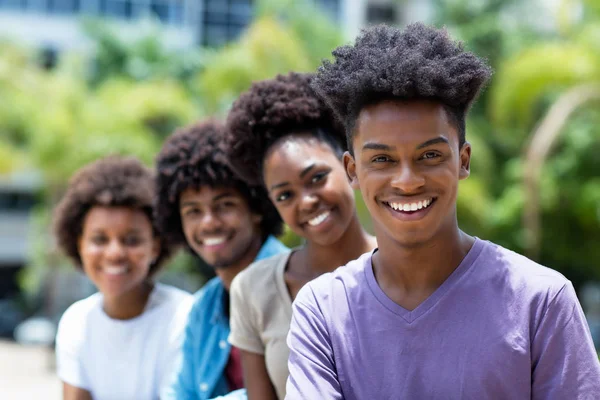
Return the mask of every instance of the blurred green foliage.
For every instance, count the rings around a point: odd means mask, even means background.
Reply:
[[[86,21],[86,31],[96,44],[97,56],[92,59],[76,54],[63,55],[57,69],[48,72],[37,66],[35,53],[4,42],[0,46],[0,173],[32,168],[42,171],[46,184],[41,212],[48,214],[62,192],[69,176],[85,163],[109,153],[134,154],[150,165],[165,136],[178,126],[209,115],[223,116],[234,98],[254,81],[290,71],[312,71],[338,45],[345,41],[338,26],[313,7],[298,1],[259,0],[254,22],[240,39],[220,49],[191,49],[184,52],[167,50],[157,38],[160,32],[153,27],[138,41],[125,41],[100,22]],[[558,95],[574,84],[596,81],[600,79],[600,0],[564,1],[554,19],[541,27],[530,23],[524,3],[516,0],[434,0],[434,24],[447,26],[452,34],[466,41],[466,47],[487,58],[496,71],[490,87],[484,92],[470,114],[467,137],[473,146],[472,176],[461,184],[458,205],[460,224],[468,232],[499,243],[520,252],[524,251],[522,217],[525,198],[522,184],[524,148],[533,129]],[[600,280],[600,156],[600,110],[591,106],[579,111],[570,122],[543,173],[541,188],[543,217],[542,255],[539,261],[566,274],[577,286],[588,279]],[[173,262],[173,269],[193,270],[194,259],[180,256]],[[32,257],[32,264],[57,263],[51,252]],[[368,228],[371,222],[358,194],[358,214]],[[301,241],[288,231],[283,238],[292,247]],[[44,226],[37,232],[47,232],[48,217],[39,217]]]
[[[452,32],[465,41],[468,48],[488,58],[495,70],[491,85],[481,97],[472,111],[468,125],[467,139],[473,144],[472,175],[462,184],[458,202],[459,218],[463,227],[473,233],[497,242],[519,252],[525,252],[522,219],[525,198],[523,186],[523,156],[532,132],[558,96],[574,85],[600,81],[600,0],[563,0],[558,6],[552,19],[540,21],[544,17],[526,9],[528,3],[509,0],[453,1],[439,0],[435,22],[448,26]],[[541,179],[540,192],[542,219],[542,251],[538,261],[562,272],[578,286],[588,280],[600,280],[600,246],[596,246],[600,238],[600,156],[599,110],[596,103],[577,111],[563,130],[559,141],[544,167]]]

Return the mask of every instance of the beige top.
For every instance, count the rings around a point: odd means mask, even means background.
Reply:
[[[292,317],[292,301],[286,286],[284,278],[285,268],[290,256],[291,252],[287,252],[255,262],[235,277],[230,287],[231,305],[230,323],[231,327],[229,342],[238,348],[246,351],[264,355],[267,372],[280,400],[285,399],[286,389],[286,382],[289,374],[288,369],[288,361],[289,351],[286,341]]]

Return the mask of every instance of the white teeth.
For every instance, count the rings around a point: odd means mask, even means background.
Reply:
[[[226,238],[224,237],[220,237],[216,238],[205,238],[203,241],[204,245],[209,246],[213,246],[221,244],[225,242]]]
[[[308,221],[308,224],[311,226],[316,226],[320,224],[329,216],[330,212],[328,211],[325,212],[312,219]]]
[[[414,203],[388,203],[391,208],[398,211],[405,211],[403,212],[422,210],[420,209],[426,208],[431,204],[433,199],[428,199],[426,200],[421,201]]]
[[[113,275],[119,275],[124,274],[127,272],[127,268],[125,267],[104,267],[103,270],[106,274]]]

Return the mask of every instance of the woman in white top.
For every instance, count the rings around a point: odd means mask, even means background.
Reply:
[[[227,122],[231,157],[230,162],[248,181],[263,183],[284,222],[298,235],[305,239],[305,244],[294,251],[254,263],[235,278],[231,286],[231,325],[230,342],[241,350],[244,379],[249,400],[284,399],[288,374],[287,362],[289,351],[286,342],[292,315],[292,301],[303,285],[321,274],[330,272],[376,247],[375,239],[362,228],[357,216],[353,192],[341,160],[346,144],[343,128],[336,123],[330,111],[310,88],[311,74],[291,74],[256,83],[233,104]]]
[[[104,400],[157,399],[161,386],[166,383],[179,354],[181,339],[192,297],[188,293],[172,287],[153,282],[153,277],[169,253],[167,246],[157,233],[152,221],[154,188],[153,173],[135,158],[107,157],[82,168],[71,180],[64,196],[55,211],[55,232],[59,246],[83,271],[96,286],[99,292],[72,305],[61,318],[56,339],[57,370],[64,387],[64,400]]]

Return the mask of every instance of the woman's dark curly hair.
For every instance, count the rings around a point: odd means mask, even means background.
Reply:
[[[444,106],[450,119],[458,129],[461,147],[465,140],[465,120],[467,112],[480,91],[492,74],[491,68],[481,59],[470,52],[465,51],[462,44],[453,40],[445,29],[438,29],[419,23],[409,25],[403,30],[384,25],[380,25],[363,30],[356,40],[355,45],[340,46],[331,53],[335,58],[333,62],[325,61],[318,71],[312,86],[328,103],[345,126],[349,144],[354,132],[354,125],[360,111],[365,106],[389,99],[409,100],[414,99],[429,99],[441,102]]]
[[[222,123],[211,120],[202,123],[198,123],[179,129],[167,139],[156,159],[157,174],[155,219],[161,231],[173,245],[181,245],[188,247],[183,230],[179,209],[179,199],[182,192],[189,188],[199,189],[205,185],[212,187],[232,187],[238,190],[247,201],[251,211],[262,216],[261,231],[264,240],[270,235],[280,235],[283,230],[283,222],[269,200],[263,187],[249,186],[229,166],[223,142],[225,129]]]
[[[273,79],[256,82],[234,102],[227,118],[227,142],[230,161],[235,170],[246,180],[255,184],[262,184],[262,168],[265,155],[272,144],[282,137],[295,133],[308,133],[329,144],[339,157],[347,147],[343,128],[336,120],[330,109],[316,94],[310,84],[315,75],[307,74],[291,73],[285,76],[279,75]]]
[[[75,173],[69,182],[67,190],[55,209],[54,218],[54,230],[59,247],[71,258],[78,267],[82,268],[82,262],[78,248],[78,241],[82,234],[84,220],[87,214],[94,206],[125,207],[141,210],[149,219],[152,225],[154,236],[160,239],[160,254],[150,266],[149,276],[157,272],[160,267],[170,254],[170,249],[163,237],[159,235],[153,220],[154,175],[150,169],[146,167],[135,157],[108,156],[85,166]]]

